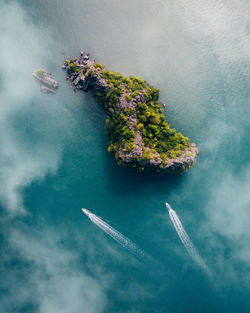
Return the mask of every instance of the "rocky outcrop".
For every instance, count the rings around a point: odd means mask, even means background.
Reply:
[[[119,165],[133,167],[142,170],[147,169],[160,172],[164,171],[169,173],[176,172],[182,172],[195,164],[195,160],[199,150],[194,143],[190,143],[189,139],[171,129],[167,123],[158,103],[158,99],[150,100],[148,95],[151,91],[156,92],[153,88],[144,81],[136,78],[143,88],[133,93],[128,87],[126,81],[128,78],[119,79],[122,81],[117,87],[115,77],[116,73],[108,72],[104,66],[89,57],[89,55],[81,51],[79,57],[64,61],[62,68],[67,71],[67,80],[70,80],[75,91],[79,89],[86,92],[90,90],[97,99],[105,108],[109,116],[108,125],[119,116],[122,115],[125,121],[127,132],[133,134],[132,138],[126,141],[122,136],[118,139],[113,139],[108,128],[108,132],[112,141],[109,148],[110,152],[114,153],[117,161]],[[155,105],[155,110],[160,117],[161,129],[165,128],[169,133],[170,141],[179,140],[176,145],[179,149],[173,157],[174,147],[169,154],[168,151],[161,152],[157,151],[157,144],[148,144],[147,133],[145,136],[146,122],[143,125],[140,120],[142,115],[138,110],[139,105],[146,104],[151,106],[150,110],[153,111]],[[117,101],[111,105],[111,98],[117,94]],[[157,138],[162,136],[155,136],[156,139],[152,138],[152,142],[157,142]],[[113,84],[111,79],[106,77],[114,77]],[[157,124],[157,119],[152,123]]]
[[[33,70],[32,75],[40,82],[40,86],[41,92],[46,93],[50,93],[55,94],[57,89],[59,85],[57,81],[53,79],[51,73],[43,69],[39,69],[34,71]]]

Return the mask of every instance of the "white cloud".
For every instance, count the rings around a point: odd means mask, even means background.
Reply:
[[[33,181],[39,179],[43,179],[47,173],[55,172],[60,160],[62,146],[57,142],[52,130],[60,127],[66,117],[55,100],[48,97],[41,98],[39,88],[31,75],[32,70],[41,66],[45,66],[51,57],[46,48],[51,42],[48,29],[40,29],[32,24],[25,12],[19,4],[14,2],[10,4],[0,3],[0,9],[1,13],[0,26],[1,37],[0,38],[0,74],[1,72],[0,107],[0,182],[1,186],[0,193],[0,201],[1,205],[12,213],[25,212],[23,205],[22,192],[23,188],[27,186]],[[60,114],[61,122],[56,116]],[[45,125],[48,119],[51,124]]]
[[[5,274],[7,277],[6,285],[8,288],[8,296],[1,303],[1,307],[7,312],[15,307],[19,308],[26,305],[34,305],[39,313],[77,313],[81,312],[92,313],[97,313],[102,311],[107,302],[105,294],[107,282],[107,276],[104,281],[99,273],[94,277],[88,274],[88,265],[80,264],[80,251],[66,248],[62,241],[61,236],[47,228],[40,228],[35,230],[31,226],[28,230],[21,229],[12,231],[9,239],[12,249],[12,254],[21,259],[21,265],[25,261],[25,266],[20,265],[14,269],[15,274],[11,277],[11,272]]]

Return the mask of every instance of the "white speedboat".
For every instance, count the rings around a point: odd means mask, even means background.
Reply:
[[[90,217],[90,213],[91,215],[90,211],[89,211],[86,209],[82,208],[82,210],[84,213],[85,214],[89,217]]]
[[[169,212],[171,208],[171,207],[169,203],[165,202],[166,208]]]

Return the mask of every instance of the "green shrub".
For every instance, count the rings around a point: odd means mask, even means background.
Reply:
[[[70,63],[69,66],[71,71],[74,72],[79,72],[79,69],[76,64],[72,63]]]
[[[100,63],[96,63],[95,62],[94,67],[99,70],[103,69],[103,65]]]
[[[96,71],[90,69],[89,71],[88,69],[88,75],[91,76],[97,76],[97,75]]]
[[[36,71],[36,73],[38,76],[39,77],[42,79],[44,76],[45,71],[42,69],[40,69]]]
[[[132,98],[135,98],[138,94],[139,96],[140,90],[135,90],[131,95]]]
[[[126,94],[125,97],[126,101],[129,102],[130,102],[132,98],[131,97],[130,95]]]

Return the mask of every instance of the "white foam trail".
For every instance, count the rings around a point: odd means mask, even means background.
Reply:
[[[105,222],[97,216],[86,209],[82,209],[82,210],[86,216],[87,215],[91,221],[95,224],[111,237],[115,240],[122,246],[131,252],[135,254],[140,257],[148,257],[145,252],[138,247],[129,239],[123,235],[118,231]]]
[[[210,274],[210,272],[207,266],[202,258],[199,253],[194,246],[191,240],[185,230],[178,216],[175,211],[171,208],[168,210],[170,218],[173,224],[180,239],[185,247],[187,251],[193,259],[195,261],[209,274]]]

